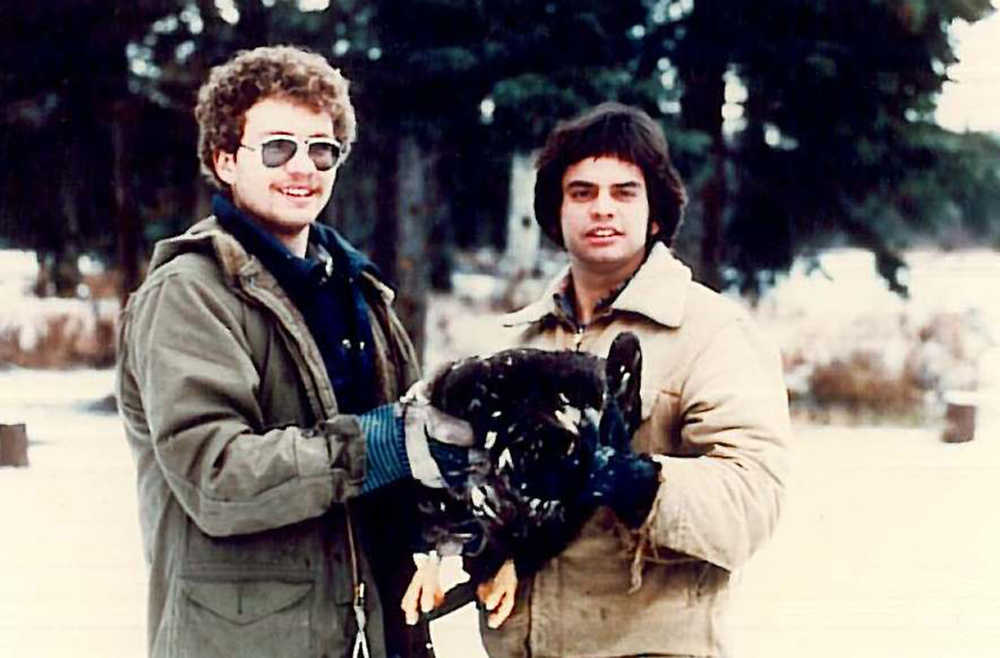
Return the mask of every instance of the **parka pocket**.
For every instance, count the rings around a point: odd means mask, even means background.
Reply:
[[[275,580],[214,581],[210,580],[182,580],[180,585],[182,593],[177,631],[180,656],[214,657],[245,656],[279,656],[294,657],[311,655],[311,607],[313,582],[287,582]]]

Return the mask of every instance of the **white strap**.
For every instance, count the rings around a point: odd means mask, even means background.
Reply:
[[[357,632],[353,648],[352,658],[370,658],[369,648],[365,632],[366,628],[366,615],[364,609],[364,583],[359,583],[353,606],[357,628]]]

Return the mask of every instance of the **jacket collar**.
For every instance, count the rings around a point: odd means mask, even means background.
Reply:
[[[682,324],[689,286],[692,278],[690,269],[672,255],[668,247],[658,242],[653,246],[647,259],[621,292],[610,305],[610,310],[638,314],[667,327],[677,328]],[[501,321],[504,326],[511,327],[536,323],[549,317],[558,318],[560,314],[556,301],[556,295],[566,288],[570,274],[567,265],[550,283],[539,300],[518,311],[502,316]]]
[[[259,258],[250,254],[233,234],[213,215],[194,224],[183,234],[159,241],[155,246],[149,267],[150,273],[183,252],[209,250],[214,253],[227,279],[235,283],[241,279],[255,276],[265,269]],[[349,266],[375,289],[387,304],[392,304],[396,292],[382,280],[378,268],[331,228],[317,223],[311,229],[322,245],[335,245],[335,249],[341,250]]]
[[[148,269],[152,272],[184,252],[209,250],[214,253],[227,279],[236,279],[242,274],[255,273],[261,269],[259,261],[252,258],[235,237],[225,230],[213,215],[194,224],[185,233],[159,241],[155,245]]]
[[[311,289],[314,284],[332,273],[333,260],[325,249],[318,253],[311,229],[306,257],[299,257],[293,253],[273,235],[264,229],[241,211],[228,199],[220,194],[216,194],[212,201],[213,212],[220,225],[238,240],[242,247],[251,255],[260,260],[264,267],[274,275],[279,281],[284,283],[288,291]]]
[[[235,236],[248,252],[262,261],[265,267],[282,280],[287,281],[294,287],[306,287],[326,277],[336,276],[351,282],[360,277],[363,272],[368,272],[376,278],[381,279],[378,269],[368,258],[358,251],[330,227],[314,222],[309,228],[307,254],[303,259],[291,253],[286,246],[234,205],[226,196],[217,193],[213,198],[213,211],[223,228]]]

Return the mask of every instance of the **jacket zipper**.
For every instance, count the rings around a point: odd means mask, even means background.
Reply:
[[[577,325],[575,331],[573,345],[574,343],[574,351],[581,352],[581,347],[583,340],[586,327],[582,325]]]

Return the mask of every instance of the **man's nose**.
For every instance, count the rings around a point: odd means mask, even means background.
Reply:
[[[595,216],[604,217],[613,214],[614,210],[614,203],[607,191],[599,190],[595,196],[591,206],[591,211]]]
[[[295,152],[285,166],[286,170],[290,172],[301,173],[311,173],[316,168],[312,161],[308,156],[308,147],[299,143]]]

